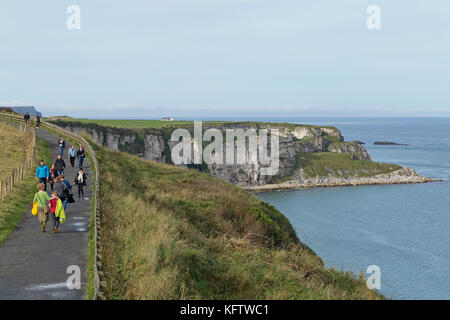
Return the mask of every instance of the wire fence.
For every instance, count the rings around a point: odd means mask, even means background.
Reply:
[[[73,143],[83,145],[88,156],[90,158],[95,175],[94,192],[94,252],[95,257],[94,266],[94,292],[93,299],[96,300],[105,298],[104,292],[105,284],[103,280],[104,274],[101,270],[102,263],[101,262],[101,245],[100,240],[101,224],[100,211],[98,199],[99,189],[99,167],[95,152],[89,142],[84,138],[78,135],[63,129],[55,125],[42,121],[41,122],[40,127],[65,138]],[[9,114],[0,113],[0,119],[3,119],[8,122],[15,122],[21,125],[25,125],[25,121],[22,117]],[[29,127],[33,127],[34,146],[35,144],[35,135],[34,130],[35,122],[31,121]]]

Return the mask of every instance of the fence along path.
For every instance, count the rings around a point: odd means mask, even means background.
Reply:
[[[24,178],[24,177],[33,166],[35,158],[35,130],[33,124],[28,126],[23,123],[4,117],[0,117],[0,122],[16,130],[21,132],[25,135],[31,139],[31,144],[27,146],[26,155],[26,160],[16,167],[11,169],[11,173],[9,177],[0,181],[0,200],[4,199],[15,185]]]
[[[41,124],[38,135],[50,142],[56,143],[57,136],[64,136],[65,140],[69,143],[77,145],[81,144],[84,146],[87,156],[86,163],[90,165],[90,176],[88,179],[92,184],[93,192],[91,193],[93,198],[93,207],[92,218],[89,211],[89,217],[94,219],[93,227],[94,245],[94,257],[95,259],[93,268],[94,270],[94,290],[93,299],[103,299],[104,295],[102,291],[104,287],[103,277],[103,273],[101,270],[100,252],[101,248],[100,237],[100,226],[101,222],[100,217],[100,212],[98,199],[99,189],[99,177],[98,164],[94,150],[88,141],[82,137],[73,133],[67,131],[55,125],[42,121]],[[3,121],[7,121],[16,122],[20,124],[24,124],[24,121],[22,117],[13,115],[0,113],[0,118]],[[0,287],[5,278],[5,274],[0,272]],[[36,290],[40,290],[44,291],[49,287],[40,287],[38,286]],[[56,286],[63,287],[63,283],[60,283]],[[56,151],[56,146],[53,146],[52,151]],[[91,203],[91,199],[85,202]],[[68,179],[73,179],[69,175]],[[1,292],[0,293],[0,299],[2,299]],[[30,123],[34,126],[35,122]],[[61,233],[55,236],[63,235]],[[81,270],[82,272],[86,272],[86,270]],[[62,298],[56,296],[53,298]],[[56,136],[52,135],[52,133],[56,134]],[[68,208],[68,212],[70,212],[70,208]],[[36,229],[39,229],[38,224]],[[85,248],[86,252],[87,255],[87,248]],[[55,258],[57,259],[57,253]]]

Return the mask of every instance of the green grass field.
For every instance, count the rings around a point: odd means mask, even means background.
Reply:
[[[145,160],[120,152],[114,152],[102,147],[94,146],[99,161],[101,181],[99,202],[102,212],[102,268],[105,275],[106,287],[105,294],[107,299],[382,299],[376,292],[368,290],[362,278],[356,278],[351,274],[324,267],[321,259],[299,241],[289,221],[275,208],[255,198],[246,191],[204,173]]]
[[[368,160],[355,160],[351,159],[351,155],[346,153],[325,152],[315,153],[306,153],[302,152],[297,154],[297,168],[303,168],[304,172],[310,177],[326,176],[330,175],[338,177],[350,177],[357,176],[361,177],[368,176],[372,176],[376,174],[388,173],[402,168],[402,167],[394,164],[390,164],[375,162]]]
[[[86,123],[93,123],[105,126],[115,127],[122,128],[132,128],[136,129],[151,128],[162,128],[168,125],[188,125],[194,123],[191,121],[171,121],[149,120],[117,120],[109,119],[111,120],[105,119],[68,119],[61,121],[66,121]]]
[[[86,124],[92,123],[99,125],[119,128],[138,129],[155,128],[157,129],[167,127],[182,127],[193,126],[194,122],[182,120],[178,121],[145,120],[134,120],[112,119],[78,119],[74,118],[66,119],[62,118],[59,122],[78,122]],[[234,121],[203,121],[203,126],[218,126],[222,125],[227,126],[244,125],[264,127],[268,124],[276,126],[289,127],[301,126],[312,127],[320,127],[320,126],[286,123],[281,123],[259,122],[255,121],[251,122],[247,121],[242,121],[238,122]],[[328,128],[338,130],[334,127],[330,126],[324,126],[321,128]]]
[[[61,121],[71,122],[90,123],[94,123],[99,125],[112,127],[123,128],[137,129],[154,128],[173,127],[182,126],[193,126],[194,122],[192,121],[172,121],[150,120],[134,120],[96,119],[67,119]],[[215,125],[227,123],[228,122],[214,121],[208,121],[203,124]]]

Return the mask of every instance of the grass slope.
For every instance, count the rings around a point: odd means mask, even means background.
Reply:
[[[309,177],[315,177],[332,175],[338,177],[361,177],[372,176],[376,174],[388,173],[402,168],[403,167],[393,164],[381,163],[368,160],[353,160],[350,154],[344,153],[327,152],[315,153],[308,153],[302,152],[297,154],[297,168],[302,168]]]
[[[25,134],[6,125],[0,122],[0,142],[2,152],[0,154],[0,181],[7,179],[10,175],[13,168],[19,167],[22,162],[26,159],[26,150],[23,146],[29,146],[31,142],[26,140],[28,139]]]
[[[6,238],[15,228],[22,219],[24,212],[26,212],[32,202],[34,195],[37,190],[37,183],[35,179],[35,170],[30,170],[23,180],[16,185],[8,195],[7,197],[0,201],[0,243],[2,243]],[[43,140],[37,137],[36,142],[37,153],[36,151],[36,164],[40,159],[44,159],[46,162],[50,162],[50,150],[48,144]],[[27,214],[32,214],[28,212]]]
[[[99,199],[102,210],[102,261],[107,285],[106,298],[111,299],[377,299],[382,298],[375,292],[367,289],[363,280],[355,278],[350,274],[324,267],[320,258],[298,240],[292,227],[287,219],[273,207],[255,198],[244,190],[200,172],[144,160],[128,154],[110,151],[102,147],[95,146],[100,166],[101,186]]]

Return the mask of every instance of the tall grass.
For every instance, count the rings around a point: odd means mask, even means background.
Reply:
[[[273,207],[255,198],[245,191],[216,178],[200,172],[144,160],[125,153],[109,151],[102,147],[95,146],[100,168],[101,184],[99,201],[102,211],[102,260],[107,286],[105,294],[107,299],[376,299],[383,298],[375,292],[367,289],[363,280],[352,275],[324,267],[320,258],[299,241],[289,221]]]
[[[0,122],[0,144],[1,148],[0,159],[0,181],[5,180],[11,175],[11,170],[18,167],[26,158],[26,154],[27,148],[24,146],[30,146],[31,142],[26,134],[10,127],[5,124]]]
[[[37,183],[35,179],[35,172],[32,168],[25,176],[23,180],[16,184],[6,198],[0,201],[0,242],[1,244],[20,222],[24,214],[30,214],[31,210],[27,213],[26,212],[33,200],[34,195],[37,190]],[[42,159],[48,163],[50,160],[50,148],[45,140],[38,138],[36,140],[36,154],[35,163],[38,163]]]

